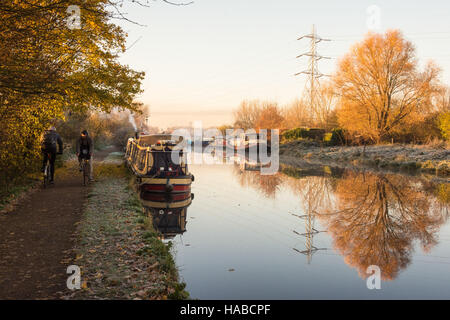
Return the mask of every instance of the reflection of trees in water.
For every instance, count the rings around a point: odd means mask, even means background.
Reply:
[[[294,194],[299,196],[300,204],[303,209],[305,214],[314,214],[324,208],[328,208],[333,204],[332,197],[333,185],[334,179],[322,176],[310,176],[299,179],[291,178],[286,178],[286,185],[291,189]]]
[[[358,174],[350,172],[342,179],[338,181],[335,192],[336,200],[336,210],[330,209],[319,215],[334,239],[334,245],[344,256],[347,263],[357,268],[361,276],[365,277],[367,267],[371,265],[377,265],[381,268],[383,278],[387,280],[393,279],[397,276],[399,271],[407,267],[410,262],[415,240],[420,242],[424,251],[428,251],[437,243],[436,234],[440,227],[446,220],[447,207],[439,203],[436,198],[425,192],[420,184],[406,177],[395,175]]]
[[[440,183],[442,184],[438,184],[435,188],[435,192],[441,204],[444,205],[448,206],[448,205],[450,202],[450,183]],[[448,209],[447,211],[447,216],[448,214]]]
[[[278,173],[271,175],[261,175],[258,170],[243,170],[237,163],[233,167],[233,174],[237,177],[239,184],[243,187],[252,187],[263,193],[267,197],[274,198],[281,185],[285,183],[289,186],[296,195],[300,195],[301,204],[307,204],[304,208],[306,213],[309,207],[313,211],[325,203],[330,203],[329,194],[332,188],[332,184],[334,180],[324,176],[325,174],[323,170],[314,169],[306,173],[302,172],[301,178],[293,177],[283,174]]]
[[[299,202],[305,215],[311,215],[311,220],[305,220],[306,234],[314,230],[314,217],[317,216],[334,240],[334,246],[344,257],[347,264],[356,268],[362,277],[366,277],[367,267],[371,265],[380,266],[384,280],[391,280],[397,277],[398,273],[409,265],[416,240],[420,243],[425,253],[438,243],[437,233],[448,218],[449,184],[436,184],[394,174],[377,175],[370,173],[357,173],[349,171],[339,178],[320,175],[295,178],[282,174],[263,176],[256,171],[241,171],[238,165],[233,170],[241,186],[256,188],[268,197],[274,198],[278,189],[283,184],[290,188],[299,198]],[[306,250],[314,248],[311,237],[306,239]]]
[[[275,198],[276,193],[278,189],[282,182],[279,174],[277,173],[273,175],[261,175],[259,171],[244,171],[240,169],[239,165],[233,165],[233,174],[237,177],[239,184],[243,187],[252,187],[263,193],[265,197],[271,198]]]
[[[448,219],[449,215],[450,193],[450,183],[440,183],[436,184],[429,181],[425,181],[421,184],[423,185],[423,189],[427,191],[428,193],[433,194],[435,195],[438,201],[438,205],[441,207],[444,212],[444,214]]]
[[[301,235],[305,237],[305,246],[304,250],[293,249],[297,251],[307,256],[307,262],[310,263],[313,255],[316,251],[326,249],[324,248],[317,248],[314,244],[314,236],[321,231],[315,229],[315,218],[317,210],[318,210],[331,204],[330,192],[332,189],[331,179],[320,176],[313,176],[300,179],[294,179],[290,178],[286,180],[287,184],[295,194],[299,196],[300,203],[303,208],[304,215],[293,214],[304,220],[304,232],[300,233],[294,230],[296,234]]]

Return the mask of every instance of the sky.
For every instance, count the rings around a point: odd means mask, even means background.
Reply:
[[[311,0],[196,0],[188,6],[173,6],[158,0],[149,0],[149,8],[127,3],[122,10],[127,13],[127,18],[139,23],[139,25],[124,21],[117,22],[128,34],[128,50],[121,56],[120,61],[139,71],[146,71],[146,76],[143,85],[144,93],[137,99],[150,106],[150,125],[165,128],[172,126],[185,126],[200,120],[206,127],[233,123],[232,112],[245,99],[270,100],[285,105],[300,97],[305,86],[306,77],[293,75],[307,68],[307,58],[296,59],[296,55],[309,51],[309,40],[296,40],[302,35],[311,33],[312,24],[316,25],[317,35],[332,40],[318,44],[318,53],[333,59],[319,61],[320,72],[331,75],[335,70],[338,59],[348,52],[351,46],[364,38],[369,30],[368,22],[373,21],[367,9],[375,4],[379,9],[380,15],[378,32],[399,28],[408,40],[414,43],[421,66],[432,58],[442,69],[442,81],[450,85],[450,0],[440,0],[385,1],[379,0]]]

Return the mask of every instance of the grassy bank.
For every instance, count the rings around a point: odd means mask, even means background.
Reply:
[[[89,194],[81,222],[78,226],[78,243],[75,250],[76,258],[72,263],[81,267],[81,274],[82,288],[73,292],[69,291],[64,298],[71,299],[187,299],[188,295],[184,288],[184,284],[178,283],[178,275],[174,260],[170,252],[170,246],[163,243],[159,238],[148,217],[144,216],[142,208],[132,183],[133,179],[125,166],[121,163],[119,154],[113,153],[95,168],[97,182],[93,185]]]
[[[367,147],[359,146],[347,147],[343,146],[335,147],[321,147],[318,143],[299,140],[286,143],[280,145],[280,161],[285,164],[294,165],[299,164],[303,161],[345,167],[368,167],[390,171],[419,172],[446,177],[450,176],[450,151],[446,145],[435,146],[429,145],[420,146],[414,145],[395,145],[397,144],[368,146]]]
[[[42,174],[40,171],[42,164],[41,160],[38,160],[33,167],[14,179],[0,184],[0,214],[7,212],[12,210],[16,204],[33,192],[39,189],[42,183]],[[63,155],[57,155],[55,163],[55,178],[57,179],[60,173],[65,170],[65,165],[68,160],[74,157],[74,155],[67,147],[64,151]]]
[[[14,208],[14,206],[31,192],[35,190],[39,184],[39,178],[37,174],[31,174],[18,179],[12,183],[4,184],[0,187],[0,214],[10,211]]]

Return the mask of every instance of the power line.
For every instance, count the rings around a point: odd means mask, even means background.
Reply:
[[[321,108],[318,106],[319,96],[319,88],[320,84],[318,79],[327,75],[321,73],[318,69],[318,61],[325,59],[331,59],[330,57],[322,56],[317,53],[317,44],[323,41],[332,41],[329,39],[325,39],[320,37],[316,34],[316,30],[315,25],[313,25],[311,34],[305,35],[298,38],[297,40],[301,40],[306,38],[310,38],[310,50],[309,52],[298,55],[297,58],[300,58],[305,56],[309,57],[309,68],[306,70],[295,74],[295,76],[299,75],[304,74],[308,75],[309,81],[307,81],[304,92],[305,93],[309,94],[310,110],[311,118],[313,119],[317,117],[318,112]]]

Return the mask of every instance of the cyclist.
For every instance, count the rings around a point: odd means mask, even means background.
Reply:
[[[54,182],[54,166],[56,158],[57,150],[57,144],[59,148],[58,154],[62,154],[63,150],[63,143],[61,138],[57,132],[55,127],[51,126],[48,130],[45,131],[41,139],[41,150],[43,154],[43,161],[42,172],[44,172],[47,161],[51,162],[50,163],[50,183],[53,184]]]
[[[78,159],[80,167],[80,171],[82,171],[82,160],[85,159],[91,160],[89,162],[90,169],[89,172],[89,179],[91,182],[94,181],[93,176],[93,151],[94,147],[92,138],[88,134],[87,130],[83,130],[78,140],[77,141],[76,148],[76,152]]]

